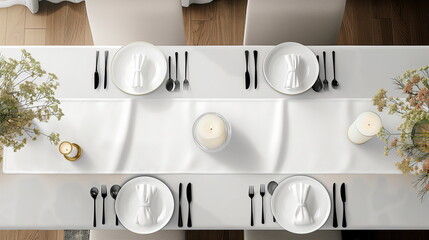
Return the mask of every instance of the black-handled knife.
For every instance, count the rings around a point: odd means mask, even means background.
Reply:
[[[250,85],[250,79],[249,66],[248,62],[249,64],[248,58],[249,60],[249,51],[246,50],[245,53],[246,66],[245,77],[245,88],[248,89],[249,89]]]
[[[258,51],[256,50],[253,51],[254,57],[254,64],[255,68],[254,73],[255,74],[254,77],[254,88],[257,89],[258,84],[258,80],[257,75],[258,77],[257,70],[257,63]]]
[[[99,80],[98,67],[99,51],[96,51],[96,63],[94,77],[94,89],[97,89],[99,85]]]
[[[104,89],[108,88],[107,87],[107,73],[108,59],[109,51],[105,51],[105,67],[104,71],[105,69],[104,74]]]
[[[187,225],[188,227],[192,227],[191,210],[192,194],[192,184],[190,183],[188,183],[186,191],[188,203],[188,216]]]
[[[336,183],[333,183],[333,227],[336,228],[338,227],[337,215],[336,210]]]
[[[179,186],[179,202],[178,223],[178,227],[183,227],[182,212],[181,206],[182,190],[182,183],[180,183]]]
[[[341,197],[343,204],[343,212],[342,227],[345,228],[347,227],[346,214],[345,208],[346,196],[345,183],[342,183],[340,193],[341,193]]]

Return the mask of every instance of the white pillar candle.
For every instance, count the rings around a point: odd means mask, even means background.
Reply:
[[[356,144],[363,144],[369,140],[381,130],[382,126],[382,122],[380,116],[373,112],[365,112],[360,114],[356,120],[352,123],[348,130],[348,137],[350,141]]]
[[[81,153],[80,147],[77,144],[68,142],[66,141],[62,141],[64,142],[60,143],[59,148],[60,153],[68,160],[72,161],[76,160],[80,157]]]
[[[207,113],[198,118],[194,126],[194,135],[195,139],[200,146],[204,149],[210,151],[216,150],[220,150],[226,143],[228,139],[229,135],[229,125],[227,121],[223,117],[218,114],[214,113]]]

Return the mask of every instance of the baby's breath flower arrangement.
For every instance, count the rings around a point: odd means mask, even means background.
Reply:
[[[399,134],[390,133],[387,129],[383,129],[379,132],[378,136],[386,142],[385,153],[386,157],[392,149],[402,158],[401,162],[396,163],[396,167],[405,174],[414,174],[418,176],[414,186],[419,190],[419,197],[423,200],[424,196],[429,190],[429,82],[429,65],[420,69],[407,71],[401,76],[394,79],[394,84],[406,94],[406,99],[400,98],[389,97],[384,89],[380,89],[378,93],[373,98],[373,104],[377,107],[380,112],[386,110],[390,115],[397,114],[401,116],[403,121],[397,128]]]
[[[11,147],[16,151],[24,147],[28,140],[35,140],[40,136],[45,136],[50,141],[55,144],[59,144],[59,134],[55,133],[46,134],[42,132],[32,124],[33,119],[42,122],[46,122],[52,117],[56,117],[59,121],[63,115],[61,108],[59,106],[60,101],[54,97],[54,91],[59,84],[55,75],[42,69],[40,63],[33,58],[29,52],[22,50],[21,59],[10,59],[0,58],[0,151],[3,146]]]

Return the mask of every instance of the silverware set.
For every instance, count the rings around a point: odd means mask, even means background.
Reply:
[[[190,183],[188,183],[186,189],[186,194],[188,205],[188,212],[187,227],[192,227],[191,209],[192,195],[192,184]],[[178,227],[183,227],[183,223],[182,204],[182,183],[180,183],[179,186],[179,200]]]
[[[97,227],[97,221],[96,200],[98,196],[99,192],[98,188],[93,186],[90,190],[90,194],[93,199],[93,223],[93,227]],[[108,196],[107,191],[107,186],[102,184],[101,189],[101,196],[103,199],[102,223],[104,225],[106,221],[105,220],[105,198]],[[121,187],[118,185],[113,185],[110,189],[110,194],[111,196],[114,200],[115,201]],[[118,218],[115,211],[116,220],[116,224],[118,227],[119,223]]]
[[[98,89],[98,88],[100,84],[100,75],[98,71],[99,59],[99,51],[96,51],[96,60],[94,76],[94,89]],[[109,51],[106,50],[105,53],[104,57],[105,61],[104,74],[104,87],[102,88],[106,89],[107,88],[107,84],[108,74],[107,75],[108,69],[108,61]]]
[[[340,189],[340,194],[342,202],[343,207],[343,211],[342,226],[344,228],[348,227],[347,226],[345,203],[346,203],[346,194],[345,183],[342,183]],[[338,227],[337,213],[336,208],[336,183],[333,183],[333,227],[336,228]]]
[[[254,209],[254,205],[253,200],[255,196],[255,188],[252,184],[250,187],[249,185],[248,195],[251,201],[250,203],[251,209],[251,214],[250,225],[253,226],[254,226],[254,212],[253,214]],[[263,224],[265,224],[265,206],[264,199],[266,191],[266,187],[265,184],[260,184],[260,188],[259,193],[261,197],[261,205],[262,209],[261,222]],[[274,190],[271,191],[269,188],[268,190],[271,196]],[[274,223],[275,221],[275,217],[274,219]]]
[[[312,87],[314,91],[319,92],[323,89],[324,91],[328,91],[329,89],[329,81],[327,80],[326,61],[326,53],[327,52],[323,51],[323,60],[324,76],[324,80],[322,81],[319,75],[316,81]],[[336,78],[335,54],[335,51],[332,51],[333,74],[333,78],[331,82],[331,85],[333,89],[337,89],[340,85],[337,79]],[[319,57],[317,54],[316,57],[319,63]]]
[[[168,68],[169,76],[166,82],[166,90],[170,92],[181,91],[181,86],[180,88],[181,83],[179,80],[179,76],[178,72],[179,64],[178,65],[179,59],[179,53],[175,51],[175,80],[172,79],[171,74],[171,56],[168,57]],[[182,90],[188,91],[187,90],[189,89],[188,70],[188,53],[186,50],[185,55],[185,67],[184,65],[185,71],[185,77],[182,84]]]
[[[251,85],[251,79],[249,69],[249,52],[247,49],[245,52],[245,62],[246,60],[245,69],[245,89],[249,89]],[[257,68],[258,51],[256,50],[253,51],[254,63],[254,89],[257,89],[258,85]]]

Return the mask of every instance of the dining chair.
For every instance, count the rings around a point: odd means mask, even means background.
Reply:
[[[337,230],[322,230],[316,231],[312,233],[306,234],[296,234],[286,231],[280,231],[276,230],[272,231],[256,230],[245,230],[244,233],[244,240],[264,240],[268,239],[273,240],[282,240],[286,239],[301,240],[341,240],[341,231]]]
[[[143,41],[158,45],[186,45],[182,8],[180,0],[86,0],[86,7],[94,45],[124,45],[136,41]]]
[[[244,45],[276,45],[283,42],[296,42],[307,45],[331,45],[336,44],[344,12],[346,0],[248,0],[245,27]]]
[[[92,240],[164,240],[168,239],[169,240],[186,240],[186,232],[182,230],[166,230],[162,231],[162,230],[152,234],[143,235],[134,233],[127,230],[91,230],[89,239]]]

